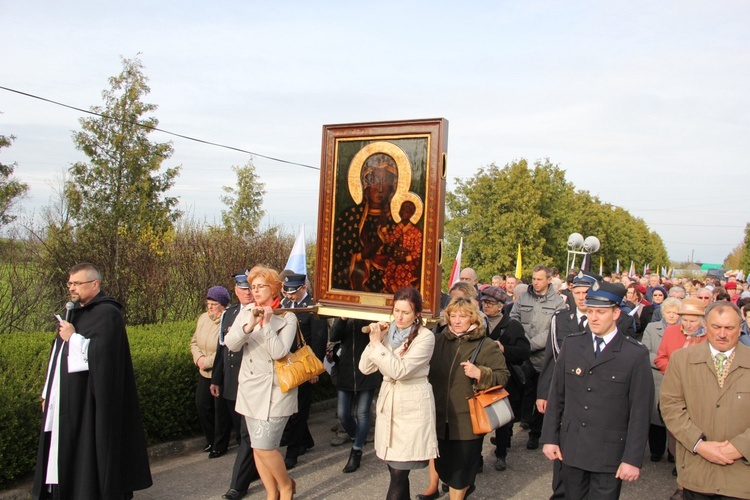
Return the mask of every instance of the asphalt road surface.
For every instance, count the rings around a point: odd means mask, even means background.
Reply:
[[[347,474],[341,473],[350,451],[347,446],[331,447],[330,442],[334,435],[329,428],[336,423],[333,408],[311,414],[310,427],[317,445],[300,458],[298,464],[289,474],[297,481],[297,499],[384,499],[390,479],[386,465],[375,456],[371,443],[366,446],[361,468],[356,472]],[[152,462],[154,484],[150,489],[136,493],[135,499],[219,499],[228,488],[236,451],[235,447],[222,457],[209,460],[206,453],[194,451]],[[484,451],[485,463],[484,472],[477,475],[477,489],[470,499],[547,499],[551,492],[551,464],[539,450],[526,450],[527,433],[516,424],[512,446],[507,459],[508,469],[502,473],[494,470],[493,448],[486,436]],[[666,456],[661,462],[651,463],[647,455],[639,482],[623,484],[622,499],[668,499],[677,486],[671,473],[673,465],[666,462]],[[428,482],[427,469],[414,471],[410,474],[412,499],[424,490]],[[252,482],[246,499],[265,499],[265,492],[260,482]],[[447,499],[447,493],[440,498]]]

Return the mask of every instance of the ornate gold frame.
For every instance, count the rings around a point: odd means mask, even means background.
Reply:
[[[408,220],[422,233],[422,250],[418,275],[414,279],[423,296],[424,306],[423,317],[430,318],[439,312],[441,289],[441,260],[444,217],[447,137],[448,123],[444,118],[432,119],[333,125],[323,126],[322,156],[315,275],[315,297],[320,306],[318,313],[378,320],[391,313],[393,295],[384,291],[360,290],[342,284],[341,274],[350,270],[348,262],[337,262],[334,256],[341,248],[335,249],[334,245],[342,230],[337,225],[337,219],[347,210],[354,214],[357,207],[365,206],[362,175],[363,165],[372,154],[384,153],[395,161],[398,178],[391,185],[390,214],[393,225],[401,222],[399,209],[406,200],[414,203],[414,212]],[[361,230],[368,212],[364,207],[361,222],[357,222]]]

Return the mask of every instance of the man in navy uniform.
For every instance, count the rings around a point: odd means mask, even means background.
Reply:
[[[295,467],[298,461],[298,457],[314,446],[314,441],[308,427],[308,421],[312,399],[313,388],[311,384],[317,383],[318,377],[314,378],[298,387],[298,411],[290,417],[284,432],[285,441],[287,445],[285,460],[285,466],[289,470]],[[314,302],[307,290],[306,275],[302,274],[287,274],[284,278],[282,291],[284,296],[281,302],[282,307],[288,309],[306,308],[314,306]],[[327,338],[327,327],[324,320],[316,319],[314,315],[309,313],[296,313],[300,329],[306,343],[310,345],[317,357],[322,360],[325,354],[325,349]],[[292,348],[292,352],[296,351],[297,347],[296,341]]]
[[[222,316],[220,326],[220,332],[215,360],[212,372],[212,383],[210,387],[211,393],[218,399],[220,411],[229,412],[236,435],[240,437],[238,452],[236,456],[229,490],[221,497],[230,500],[236,500],[245,496],[251,481],[259,478],[256,467],[245,420],[235,409],[238,386],[238,378],[242,360],[242,352],[232,352],[224,344],[224,339],[241,308],[250,306],[252,302],[252,296],[247,278],[246,271],[238,271],[233,276],[235,283],[234,291],[240,303],[231,306],[225,310]],[[229,435],[225,435],[221,438],[227,441],[222,444],[215,444],[214,448],[225,450],[228,444]]]
[[[562,460],[561,474],[566,498],[581,499],[619,499],[622,481],[634,481],[639,478],[648,434],[654,390],[648,351],[642,344],[618,331],[617,320],[621,313],[619,305],[627,292],[622,285],[596,281],[589,290],[586,299],[588,332],[570,335],[565,340],[556,363],[548,398],[541,440],[544,444],[543,451],[549,460]]]
[[[550,386],[555,365],[564,339],[570,335],[584,332],[587,325],[587,308],[585,304],[587,293],[591,286],[598,281],[601,281],[601,277],[588,271],[582,270],[572,279],[570,291],[574,301],[574,306],[554,313],[550,327],[550,332],[547,342],[544,359],[538,382],[536,406],[540,414],[546,414],[547,400]],[[561,464],[560,460],[555,460],[553,464],[552,498],[564,498],[562,479],[560,472]]]

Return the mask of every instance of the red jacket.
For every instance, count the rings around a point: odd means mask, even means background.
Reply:
[[[654,362],[663,375],[666,371],[669,360],[673,352],[684,347],[698,344],[706,340],[706,334],[699,337],[689,337],[682,333],[681,325],[677,324],[666,328]]]

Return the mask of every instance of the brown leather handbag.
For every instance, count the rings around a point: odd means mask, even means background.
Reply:
[[[487,389],[483,391],[475,391],[474,396],[467,398],[472,426],[474,434],[481,435],[488,433],[508,423],[514,419],[514,415],[508,398],[509,394],[501,384]],[[486,337],[483,337],[480,341],[470,361],[473,365]]]

